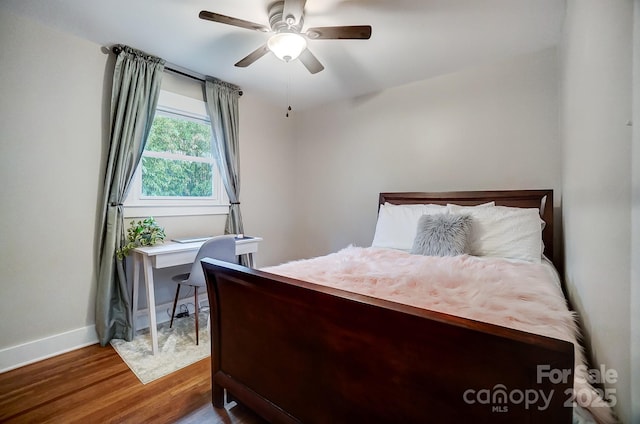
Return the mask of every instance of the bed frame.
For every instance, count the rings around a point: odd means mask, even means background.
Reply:
[[[224,395],[252,409],[270,422],[336,423],[340,422],[449,423],[456,422],[497,423],[571,423],[572,409],[564,405],[574,378],[556,379],[558,370],[573,370],[574,351],[572,343],[339,290],[214,260],[203,260],[212,315],[212,402],[215,407],[224,407]],[[380,193],[380,203],[439,203],[478,204],[494,199],[499,206],[539,207],[546,222],[544,238],[547,255],[553,256],[552,190],[528,191],[453,192],[445,193]],[[538,401],[526,406],[524,399],[534,400],[534,390],[538,395]],[[538,366],[546,366],[552,374],[539,373]],[[548,405],[539,395],[551,396]]]

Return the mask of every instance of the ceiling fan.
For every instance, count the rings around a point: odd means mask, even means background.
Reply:
[[[248,21],[203,10],[199,14],[200,18],[206,20],[262,32],[269,32],[274,33],[267,42],[236,63],[236,67],[247,67],[271,51],[281,60],[288,62],[298,58],[312,75],[321,71],[325,68],[307,47],[307,40],[352,39],[369,39],[371,35],[371,26],[366,25],[352,26],[335,26],[310,28],[303,32],[305,0],[279,0],[269,6],[269,26],[262,25]]]

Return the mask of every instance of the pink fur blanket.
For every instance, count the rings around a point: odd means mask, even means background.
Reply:
[[[554,269],[548,265],[509,261],[497,258],[479,258],[467,255],[451,257],[434,257],[414,255],[392,249],[348,247],[336,253],[316,258],[292,262],[262,269],[268,272],[417,307],[459,316],[567,341],[574,343],[576,364],[575,386],[576,394],[588,389],[592,395],[592,403],[583,405],[602,423],[614,422],[609,409],[603,401],[597,408],[593,399],[601,399],[586,380],[586,369],[581,349],[577,340],[579,336],[574,314],[569,310],[556,278]],[[588,396],[576,396],[577,401]]]

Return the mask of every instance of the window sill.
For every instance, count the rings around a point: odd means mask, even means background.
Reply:
[[[185,216],[208,215],[225,215],[229,213],[229,205],[202,206],[124,206],[124,218],[138,218],[152,216],[156,217],[169,216]]]

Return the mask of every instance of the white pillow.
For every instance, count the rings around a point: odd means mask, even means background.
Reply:
[[[418,221],[420,217],[426,214],[430,215],[440,213],[447,213],[447,208],[442,205],[427,204],[397,205],[386,203],[380,206],[374,238],[372,243],[372,247],[382,247],[402,250],[407,252],[411,251],[416,234]]]
[[[536,263],[541,263],[542,241],[542,221],[537,208],[516,208],[500,206],[479,208],[475,207],[464,207],[453,205],[448,205],[449,213],[464,213],[472,216],[472,227],[469,241],[471,254],[477,256],[490,256],[524,260]]]
[[[489,202],[477,205],[471,206],[465,206],[454,204],[447,203],[447,208],[448,206],[465,207],[470,208],[487,207],[491,207],[495,206],[495,201],[491,201]]]

